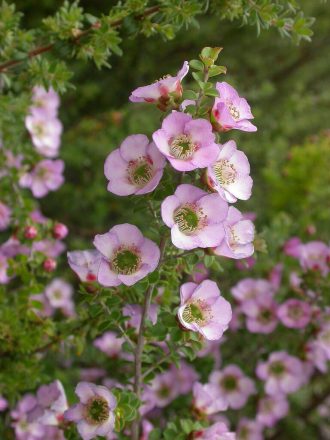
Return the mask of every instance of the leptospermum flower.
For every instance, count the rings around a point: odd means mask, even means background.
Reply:
[[[166,162],[164,157],[158,150],[153,142],[149,143],[147,136],[140,134],[136,134],[127,137],[122,143],[119,148],[111,152],[105,161],[104,170],[105,175],[109,181],[108,187],[108,191],[120,196],[125,196],[133,194],[140,195],[148,193],[154,190],[158,184],[163,174],[163,170]]]
[[[246,376],[238,366],[234,365],[229,365],[221,371],[215,371],[210,375],[209,382],[217,386],[218,386],[220,395],[225,399],[226,399],[230,408],[237,409],[242,408],[246,403],[250,395],[254,394],[256,391],[254,383],[251,379]]]
[[[175,399],[178,395],[178,390],[175,384],[175,377],[172,371],[168,370],[163,373],[156,375],[148,388],[150,393],[153,395],[151,399],[156,407],[162,408],[166,406]]]
[[[318,241],[314,241],[301,245],[299,249],[299,260],[301,265],[304,270],[312,270],[319,271],[323,276],[327,276],[330,270],[329,266],[330,258],[330,249],[325,243]]]
[[[232,312],[230,303],[223,298],[217,284],[213,281],[209,280],[205,280],[199,285],[191,282],[183,284],[180,289],[180,294],[181,302],[178,311],[178,318],[183,327],[193,331],[201,333],[208,340],[219,340],[227,328],[232,317]]]
[[[242,304],[241,308],[243,312],[247,317],[246,324],[249,331],[253,333],[258,333],[267,334],[272,333],[275,329],[277,325],[278,321],[277,314],[277,304],[269,294],[259,295],[254,301],[247,301]]]
[[[283,418],[288,414],[289,410],[289,405],[287,400],[284,395],[279,394],[279,395],[270,396],[266,396],[259,401],[258,406],[257,421],[262,425],[269,427],[273,427],[279,420]]]
[[[100,263],[102,258],[102,254],[96,250],[85,250],[83,251],[73,251],[67,253],[68,262],[72,270],[78,275],[79,279],[83,282],[93,282],[97,280],[97,276]]]
[[[329,361],[330,359],[330,323],[329,323],[322,328],[316,340],[317,345],[322,349],[326,356]]]
[[[30,188],[34,197],[39,198],[43,197],[51,191],[56,191],[64,182],[63,172],[64,170],[64,162],[61,160],[42,160],[28,173],[24,174],[20,179],[19,183],[21,187]]]
[[[122,350],[122,346],[125,341],[124,338],[119,337],[116,333],[109,331],[105,333],[100,337],[94,340],[94,346],[96,347],[103,352],[109,357],[111,358],[115,358],[119,356]]]
[[[236,436],[237,440],[263,440],[263,434],[262,436],[263,427],[260,423],[254,420],[249,419],[245,418],[242,418],[239,422],[236,433]]]
[[[37,86],[33,88],[32,101],[32,105],[30,109],[31,114],[35,116],[40,115],[42,116],[47,115],[49,119],[57,117],[58,108],[60,103],[59,95],[51,87],[47,92],[43,87]]]
[[[243,152],[238,150],[235,141],[231,140],[221,146],[216,161],[207,168],[207,181],[210,187],[218,192],[223,199],[230,203],[235,203],[237,199],[244,200],[248,200],[251,196],[253,181],[249,174],[250,174],[250,165],[247,156]]]
[[[223,224],[228,212],[228,205],[217,193],[209,194],[192,185],[187,184],[183,184],[178,186],[173,196],[169,196],[162,202],[161,209],[162,219],[167,226],[171,228],[171,236],[172,242],[177,248],[189,250],[198,247],[214,247],[220,244],[224,237],[224,228]]]
[[[59,278],[55,278],[45,289],[45,296],[49,302],[50,306],[55,309],[57,308],[61,309],[64,314],[71,317],[74,313],[74,303],[72,299],[73,293],[73,289],[71,285],[63,280]]]
[[[117,405],[117,400],[110,390],[104,386],[99,386],[86,382],[80,382],[77,386],[75,391],[81,402],[70,407],[64,414],[64,419],[75,422],[79,433],[84,440],[89,440],[98,436],[107,436],[113,431],[115,420],[114,411]]]
[[[257,366],[256,373],[259,378],[265,381],[265,392],[270,395],[287,394],[293,393],[301,387],[305,380],[305,371],[302,362],[297,358],[288,354],[286,351],[278,351],[271,354],[266,362],[259,362]]]
[[[140,87],[134,90],[131,94],[129,98],[130,102],[146,102],[151,103],[158,102],[161,104],[166,106],[166,104],[169,98],[169,94],[173,94],[175,98],[176,97],[181,97],[182,93],[182,87],[181,83],[182,79],[186,76],[189,70],[189,65],[187,61],[185,61],[182,67],[175,77],[168,75],[150,85]]]
[[[49,158],[53,158],[57,156],[59,149],[61,140],[62,126],[61,122],[56,118],[51,118],[46,114],[42,115],[38,114],[36,115],[28,115],[25,120],[25,125],[31,136],[32,142],[38,152],[42,155]]]
[[[237,283],[231,290],[233,296],[239,303],[243,303],[247,301],[253,301],[260,296],[268,296],[273,297],[275,292],[274,287],[269,281],[262,279],[245,278]]]
[[[117,286],[123,283],[129,287],[143,278],[149,273],[154,271],[158,265],[160,255],[160,251],[157,245],[152,241],[144,237],[137,227],[126,223],[126,224],[117,225],[110,229],[110,231],[104,234],[96,235],[94,241],[95,246],[102,256],[98,272],[98,279],[99,283],[105,286]]]
[[[246,220],[240,211],[231,205],[229,208],[227,217],[224,222],[225,238],[218,247],[213,250],[216,255],[224,256],[229,258],[240,259],[250,257],[254,252],[254,247],[253,243],[255,232],[254,226],[251,220]]]
[[[245,98],[241,98],[232,86],[225,82],[219,82],[215,85],[219,95],[215,100],[212,110],[211,118],[214,125],[219,131],[226,131],[234,129],[250,132],[257,131],[257,127],[253,125],[250,121],[253,117],[250,107]]]
[[[213,384],[203,384],[196,382],[193,387],[193,406],[195,410],[199,413],[203,415],[210,415],[218,413],[218,412],[227,410],[228,404],[226,400],[220,395],[217,387]]]
[[[220,422],[217,422],[209,427],[197,432],[193,434],[193,439],[204,440],[236,440],[236,436],[234,432],[229,432],[227,427],[224,423]]]
[[[7,205],[1,202],[0,203],[0,231],[6,230],[10,223],[11,211],[11,210]]]
[[[157,130],[153,135],[153,139],[157,147],[160,151],[169,161],[175,170],[184,171],[190,171],[199,168],[204,168],[211,164],[216,160],[219,151],[219,147],[215,142],[215,135],[212,131],[212,127],[210,123],[204,119],[193,119],[191,115],[179,112],[173,112],[164,119],[161,129]]]
[[[306,327],[311,320],[312,312],[311,306],[306,302],[296,299],[289,299],[279,306],[277,313],[277,315],[280,320],[286,327],[300,329]]]

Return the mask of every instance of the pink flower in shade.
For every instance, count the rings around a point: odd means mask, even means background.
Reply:
[[[316,368],[323,373],[326,373],[328,369],[328,357],[326,352],[318,342],[317,340],[312,340],[307,342],[306,346],[304,347],[306,359],[312,366]]]
[[[228,204],[217,194],[209,194],[194,186],[187,184],[183,184],[178,186],[173,196],[169,196],[162,202],[161,209],[162,219],[167,226],[171,228],[171,238],[174,245],[179,248],[189,250],[198,247],[214,247],[220,244],[224,237],[224,228],[223,224],[228,212]]]
[[[249,120],[254,118],[249,105],[245,99],[240,97],[235,89],[226,82],[219,82],[215,85],[219,95],[215,100],[212,110],[212,120],[219,131],[226,131],[234,129],[250,132],[258,131],[257,129]]]
[[[266,293],[266,294],[258,296],[254,301],[247,301],[241,304],[241,308],[247,319],[246,321],[246,325],[248,329],[251,333],[258,333],[267,334],[272,333],[275,329],[277,325],[278,321],[277,314],[277,304],[270,295]]]
[[[272,298],[275,292],[274,287],[269,281],[262,279],[245,278],[237,283],[231,290],[233,296],[239,303],[243,303],[247,301],[253,301],[260,296],[264,296],[268,295]]]
[[[230,303],[223,298],[217,285],[214,281],[208,280],[204,280],[200,285],[190,282],[183,284],[180,289],[180,294],[181,302],[178,311],[178,318],[183,327],[193,331],[201,333],[208,340],[219,340],[227,328],[232,317],[232,312]]]
[[[215,162],[207,168],[207,178],[209,186],[218,192],[223,199],[230,203],[235,203],[237,199],[244,200],[248,200],[251,196],[253,181],[249,174],[250,174],[250,165],[247,156],[242,151],[238,150],[235,141],[231,140],[221,146],[218,156]]]
[[[192,389],[193,385],[198,379],[198,375],[193,367],[186,362],[181,360],[178,369],[175,365],[171,365],[170,370],[173,375],[173,379],[176,385],[177,390],[178,394],[185,394],[189,393]]]
[[[287,400],[285,396],[280,394],[278,395],[270,396],[266,396],[259,400],[258,407],[257,420],[261,425],[269,427],[273,427],[279,420],[283,418],[288,414],[289,410],[289,405]]]
[[[77,429],[83,440],[89,440],[99,436],[108,436],[114,429],[115,418],[114,411],[117,405],[116,399],[109,389],[104,386],[99,386],[86,382],[79,382],[75,391],[80,400],[80,403],[74,405],[67,410],[64,414],[64,418],[69,421],[74,421],[77,425]]]
[[[43,87],[37,86],[33,88],[32,101],[32,105],[30,109],[31,114],[35,116],[42,115],[47,115],[51,119],[57,116],[58,109],[60,102],[59,95],[51,87],[47,92]]]
[[[318,241],[313,241],[308,243],[307,243],[300,246],[300,252],[299,259],[301,266],[304,270],[310,270],[319,271],[325,277],[329,272],[330,249],[325,243]]]
[[[297,237],[293,237],[288,240],[285,243],[283,247],[283,250],[286,255],[296,258],[299,258],[300,254],[300,248],[302,244],[301,239]]]
[[[1,394],[0,397],[0,412],[1,412],[5,411],[8,407],[8,402]]]
[[[160,256],[160,251],[157,245],[152,241],[144,237],[137,227],[126,223],[126,224],[117,225],[110,229],[110,231],[104,234],[95,236],[94,244],[97,249],[102,255],[98,273],[98,280],[101,285],[108,286],[117,286],[123,284],[130,286],[134,284],[156,269]]]
[[[6,284],[10,281],[10,277],[8,275],[7,271],[9,267],[8,260],[8,258],[4,255],[1,252],[0,254],[0,284]]]
[[[194,270],[190,277],[190,281],[194,282],[198,284],[208,278],[210,272],[202,262],[200,262],[195,265]]]
[[[7,205],[1,202],[0,203],[0,231],[6,230],[10,223],[11,211],[11,210]]]
[[[62,419],[64,413],[68,408],[67,400],[63,386],[60,381],[57,380],[47,385],[42,385],[38,390],[36,396],[37,400],[36,405],[29,414],[28,417],[29,422],[37,422],[43,425],[58,425]]]
[[[73,271],[77,274],[80,280],[84,282],[92,282],[97,280],[98,271],[102,257],[102,255],[99,251],[95,250],[87,250],[83,251],[73,251],[67,253],[68,261],[69,265]]]
[[[300,329],[306,327],[309,323],[311,319],[312,314],[312,310],[310,305],[306,302],[296,299],[289,299],[279,306],[277,314],[278,317],[282,323],[284,325],[289,328],[293,328]]]
[[[105,377],[107,373],[103,368],[93,367],[89,368],[84,368],[80,369],[79,376],[82,381],[96,381],[100,379]]]
[[[34,115],[28,115],[25,119],[25,125],[31,136],[33,145],[40,154],[44,156],[49,158],[53,158],[58,155],[61,139],[62,130],[63,128],[61,122],[56,118],[51,118],[46,114],[39,113]]]
[[[59,278],[55,278],[45,289],[45,296],[48,300],[51,306],[56,309],[57,308],[61,309],[66,315],[72,315],[74,308],[74,304],[72,300],[73,290],[72,286],[63,280]]]
[[[129,319],[126,323],[128,327],[135,328],[137,331],[140,327],[142,311],[142,307],[140,305],[136,304],[128,304],[126,305],[125,305],[122,311],[123,315],[129,317]],[[156,324],[157,320],[158,305],[154,304],[151,304],[148,311],[148,318],[152,323],[154,325]]]
[[[270,395],[287,394],[295,392],[302,386],[305,381],[305,374],[302,362],[296,357],[290,355],[284,351],[278,351],[271,354],[266,362],[259,362],[256,369],[256,373],[258,378],[265,381],[265,392]]]
[[[209,427],[197,432],[193,434],[193,439],[204,440],[236,440],[236,436],[234,432],[229,432],[227,427],[224,423],[220,422],[217,422]]]
[[[172,371],[168,370],[163,373],[156,375],[148,388],[149,392],[153,395],[149,400],[154,403],[154,406],[161,408],[165,407],[170,403],[178,396],[179,392],[176,386],[175,377]]]
[[[166,161],[164,156],[160,153],[153,142],[149,143],[147,136],[140,134],[129,136],[123,141],[119,148],[111,152],[107,158],[104,165],[104,172],[106,177],[109,181],[108,186],[108,191],[120,196],[125,196],[133,194],[138,195],[142,195],[153,191],[157,186],[162,176]]]
[[[115,358],[119,356],[121,354],[122,350],[122,346],[126,339],[119,337],[116,333],[109,331],[105,333],[100,337],[94,340],[94,346],[101,350],[104,353],[109,357],[111,358]]]
[[[178,97],[182,96],[182,88],[181,83],[182,79],[186,76],[189,70],[189,65],[187,61],[185,61],[181,69],[175,77],[168,75],[150,85],[140,87],[134,90],[131,94],[129,98],[130,102],[146,102],[151,103],[159,101],[163,103],[166,103],[170,93]]]
[[[216,255],[224,256],[230,258],[238,259],[250,257],[254,252],[254,247],[253,243],[255,231],[253,223],[249,220],[245,220],[241,212],[231,205],[229,208],[227,217],[224,223],[225,234],[225,238],[218,247],[213,250]]]
[[[255,394],[256,392],[255,386],[253,381],[245,375],[239,367],[235,365],[229,365],[221,371],[215,371],[210,374],[209,382],[217,386],[220,394],[227,402],[229,407],[235,409],[242,408],[246,403],[250,395]]]
[[[275,265],[271,271],[270,270],[269,277],[268,277],[270,282],[274,287],[274,289],[278,290],[281,284],[283,271],[283,265],[284,264],[280,263],[276,265]]]
[[[169,161],[175,170],[184,171],[190,171],[199,168],[205,168],[214,162],[218,155],[219,147],[215,142],[215,135],[212,131],[212,127],[210,123],[204,119],[193,119],[191,115],[179,112],[173,112],[164,119],[161,129],[157,130],[153,135],[153,139],[157,147],[160,151]]]
[[[26,188],[30,188],[34,197],[41,198],[47,195],[51,191],[56,191],[64,182],[63,172],[64,170],[64,162],[61,160],[42,160],[34,167],[32,171],[23,175],[20,179],[19,183],[21,187]]]
[[[203,384],[196,382],[193,387],[193,406],[196,411],[204,415],[212,415],[217,413],[228,409],[228,404],[227,400],[222,397],[219,393],[218,387],[213,384]]]
[[[11,416],[13,421],[12,425],[15,431],[15,438],[18,440],[40,440],[44,439],[44,427],[40,424],[36,422],[29,422],[28,417],[29,413],[34,409],[37,404],[37,398],[31,394],[25,394],[22,398],[18,403],[16,407],[11,412]]]
[[[238,270],[243,271],[247,271],[252,269],[256,263],[256,260],[253,256],[246,258],[235,262],[235,266]]]
[[[150,434],[154,428],[154,427],[147,419],[143,419],[141,425],[142,430],[141,437],[139,440],[149,440],[149,436]]]
[[[46,240],[41,240],[33,243],[32,247],[32,251],[35,252],[40,252],[44,254],[46,256],[50,258],[56,258],[62,254],[66,248],[65,244],[57,240],[50,240],[44,239]]]
[[[237,429],[236,435],[237,440],[263,440],[263,436],[262,432],[263,430],[263,426],[258,422],[257,421],[245,418],[242,418],[239,422]]]
[[[330,323],[323,327],[317,337],[316,342],[318,346],[322,349],[326,356],[329,361],[330,359]]]

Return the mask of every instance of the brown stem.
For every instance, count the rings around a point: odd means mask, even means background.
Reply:
[[[151,284],[146,293],[142,310],[141,320],[140,325],[135,353],[134,383],[133,389],[139,399],[141,391],[142,371],[142,357],[144,345],[144,334],[146,322],[150,307],[153,291],[156,284]],[[140,422],[140,418],[139,416],[132,422],[132,440],[139,440]],[[160,244],[160,258],[158,266],[156,270],[158,269],[162,262],[166,244],[166,237],[163,237]]]
[[[48,52],[54,49],[56,43],[50,43],[50,44],[38,47],[32,50],[27,53],[26,59],[30,59],[35,57],[43,53]],[[19,59],[21,60],[10,60],[0,65],[0,73],[3,72],[24,62],[25,60]],[[74,43],[78,43],[80,39],[88,34],[95,29],[99,28],[100,24],[101,23],[97,22],[87,29],[71,40],[73,44]],[[137,19],[142,19],[159,11],[160,6],[154,6],[145,10],[145,12],[137,17]],[[122,18],[111,23],[111,27],[115,28],[120,26],[124,20]]]

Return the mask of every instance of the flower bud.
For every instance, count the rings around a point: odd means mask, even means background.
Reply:
[[[31,240],[35,239],[38,233],[37,228],[34,226],[26,226],[24,230],[24,237],[27,239]]]
[[[54,271],[56,271],[55,270],[57,266],[57,261],[52,258],[47,258],[44,260],[43,267],[45,271],[50,273]]]
[[[54,239],[63,239],[67,236],[68,232],[68,230],[67,226],[62,223],[56,223],[53,228],[53,231],[52,231]]]

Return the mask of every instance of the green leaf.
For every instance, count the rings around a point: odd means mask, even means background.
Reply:
[[[201,71],[205,70],[204,69],[204,64],[199,60],[191,60],[189,63],[190,67],[191,67],[196,70]]]
[[[228,69],[224,66],[220,66],[214,65],[209,70],[209,76],[210,78],[221,74],[226,74],[227,70]]]

